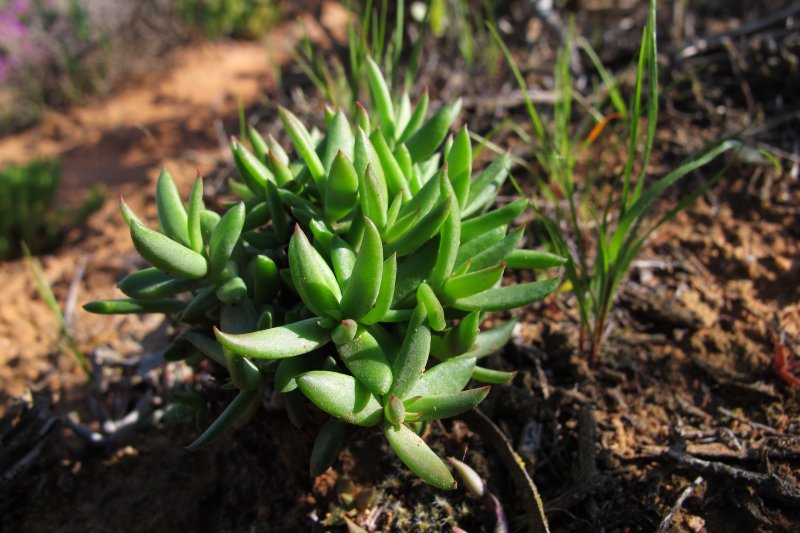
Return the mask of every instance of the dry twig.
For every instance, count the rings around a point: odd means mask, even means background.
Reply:
[[[665,533],[674,518],[675,517],[685,501],[699,486],[704,480],[702,476],[698,476],[690,485],[683,490],[676,502],[670,511],[662,520],[657,530],[657,533]]]
[[[763,494],[787,505],[800,506],[800,491],[784,479],[774,474],[762,474],[727,465],[723,463],[703,460],[689,455],[682,451],[673,448],[667,451],[663,457],[677,463],[679,467],[701,472],[706,475],[724,479],[738,484],[745,483],[754,486]]]

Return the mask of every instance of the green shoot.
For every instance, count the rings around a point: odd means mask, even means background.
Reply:
[[[575,38],[571,29],[557,60],[555,74],[557,97],[553,110],[552,128],[548,128],[528,95],[527,86],[509,50],[493,26],[489,30],[502,51],[517,82],[524,95],[526,108],[534,134],[532,143],[539,172],[532,168],[541,197],[530,199],[545,226],[553,250],[568,259],[565,269],[568,281],[574,294],[580,322],[579,345],[594,365],[598,360],[617,290],[632,262],[652,232],[689,205],[716,182],[718,173],[660,216],[651,218],[651,210],[667,189],[740,144],[734,140],[724,139],[691,156],[682,164],[647,187],[647,168],[654,148],[658,114],[659,88],[657,57],[656,2],[651,0],[636,63],[636,79],[632,97],[626,105],[616,80],[601,63],[598,56],[585,40]],[[599,165],[588,175],[575,180],[575,167],[604,130],[614,129],[614,118],[619,118],[623,126],[618,143],[628,148],[620,179],[607,195],[601,195],[598,180],[603,172]],[[569,63],[574,41],[597,69],[604,93],[593,108],[573,89]],[[581,103],[595,124],[590,128],[580,126],[574,134],[575,115],[573,102]],[[617,153],[621,147],[612,145],[611,153]],[[640,123],[644,117],[645,125],[642,136]],[[603,109],[604,104],[611,107],[610,112]]]
[[[31,255],[30,251],[24,241],[21,245],[25,260],[31,272],[37,291],[59,322],[59,331],[56,341],[62,348],[71,354],[82,370],[86,373],[87,377],[91,377],[91,366],[87,358],[79,348],[72,334],[53,292],[50,284],[45,275],[39,260]]]

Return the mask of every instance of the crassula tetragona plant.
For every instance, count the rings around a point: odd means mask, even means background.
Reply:
[[[380,426],[394,452],[421,479],[444,490],[456,486],[444,462],[418,436],[425,422],[454,416],[479,404],[487,396],[489,386],[465,389],[469,382],[505,383],[514,375],[477,366],[476,361],[502,347],[512,335],[513,320],[480,333],[479,327],[487,312],[510,310],[539,300],[557,288],[557,278],[502,287],[501,281],[505,268],[543,268],[561,265],[562,258],[542,252],[519,249],[524,228],[509,229],[509,224],[528,207],[524,199],[493,209],[497,191],[509,173],[510,157],[504,154],[473,177],[471,141],[466,128],[448,135],[461,103],[445,105],[427,119],[427,92],[413,109],[407,97],[394,104],[377,66],[370,61],[368,70],[376,121],[361,107],[353,125],[342,112],[326,114],[327,134],[317,142],[296,116],[282,108],[280,118],[299,158],[293,162],[271,136],[266,141],[254,129],[249,130],[250,151],[240,141],[232,141],[232,153],[242,182],[231,182],[231,189],[241,198],[221,216],[204,206],[202,180],[197,180],[185,206],[167,170],[158,179],[156,195],[160,232],[146,227],[123,202],[122,210],[137,251],[153,266],[125,277],[118,286],[129,299],[98,301],[85,305],[89,311],[101,313],[168,313],[180,324],[178,338],[165,354],[168,359],[205,356],[226,370],[238,394],[189,449],[205,447],[232,425],[239,425],[253,415],[265,395],[280,394],[292,422],[301,423],[309,402],[332,417],[322,428],[311,453],[311,474],[318,475],[330,466],[343,442],[347,425]]]

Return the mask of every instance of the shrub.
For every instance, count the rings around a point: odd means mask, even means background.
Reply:
[[[59,184],[60,164],[57,159],[39,159],[25,165],[10,165],[0,170],[0,260],[17,256],[21,253],[20,243],[24,241],[35,254],[57,244],[66,229],[82,222],[102,204],[103,196],[100,190],[93,190],[82,207],[75,212],[71,212],[65,209],[54,209],[52,204]]]
[[[369,61],[368,78],[377,111],[376,122],[363,109],[353,127],[342,112],[327,114],[327,134],[318,144],[297,117],[283,108],[279,115],[300,159],[292,162],[280,146],[250,129],[252,151],[236,140],[231,149],[242,181],[230,184],[241,200],[221,215],[204,207],[202,180],[195,183],[186,208],[167,170],[159,178],[156,197],[161,232],[149,229],[122,203],[135,247],[153,266],[125,277],[118,286],[130,298],[87,303],[86,310],[101,313],[170,313],[182,324],[179,337],[164,355],[170,359],[206,357],[228,372],[230,381],[224,386],[239,390],[233,401],[188,449],[206,447],[227,428],[252,417],[266,391],[282,395],[290,419],[298,425],[304,420],[307,401],[332,416],[323,426],[311,453],[311,473],[320,474],[334,461],[348,425],[380,426],[398,457],[423,480],[445,490],[456,484],[444,462],[418,436],[426,422],[456,415],[477,405],[488,394],[488,386],[464,390],[470,380],[486,383],[507,383],[515,374],[482,368],[477,361],[501,348],[511,336],[514,320],[479,333],[479,326],[487,313],[520,307],[543,298],[559,285],[555,278],[501,287],[505,268],[553,267],[564,263],[559,256],[518,249],[524,228],[509,231],[509,224],[528,207],[524,199],[493,210],[496,192],[509,173],[510,157],[504,154],[473,178],[471,142],[466,127],[448,138],[448,132],[459,111],[460,102],[443,106],[426,121],[427,97],[414,108],[394,105],[376,63]]]
[[[277,20],[278,11],[274,1],[270,0],[181,0],[175,3],[177,11],[185,20],[197,26],[207,38],[216,38],[226,36],[241,38],[251,38],[260,37],[266,29]]]

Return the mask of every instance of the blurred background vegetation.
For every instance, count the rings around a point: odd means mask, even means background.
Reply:
[[[59,108],[83,102],[92,95],[105,95],[147,73],[174,48],[194,38],[255,38],[277,20],[278,11],[273,0],[140,0],[132,3],[113,0],[0,0],[0,135],[28,126],[39,120],[47,107]]]

